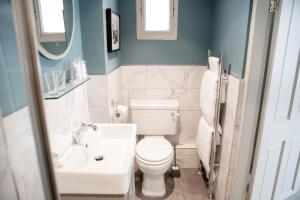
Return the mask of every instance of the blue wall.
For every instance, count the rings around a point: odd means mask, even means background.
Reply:
[[[121,26],[121,64],[126,65],[153,64],[189,65],[203,65],[207,63],[207,49],[210,48],[211,38],[211,30],[212,0],[179,0],[179,10],[178,39],[174,41],[144,41],[136,39],[136,0],[120,0]]]
[[[40,56],[40,60],[43,73],[44,72],[59,69],[61,69],[66,66],[70,65],[73,60],[79,57],[83,57],[82,51],[81,32],[80,19],[79,4],[79,0],[72,0],[74,1],[75,13],[74,11],[75,19],[75,32],[72,44],[71,43],[71,48],[67,55],[62,59],[60,60],[52,60],[48,59],[41,55]]]
[[[16,37],[14,28],[13,21],[10,4],[7,0],[1,0],[0,3],[0,66],[0,107],[2,111],[2,115],[6,116],[11,113],[16,111],[25,106],[27,103],[24,85],[22,77],[22,73],[16,41]]]
[[[22,78],[22,72],[18,55],[18,50],[16,42],[16,38],[13,23],[12,15],[10,5],[7,0],[1,0],[0,3],[1,8],[0,19],[0,88],[0,106],[2,111],[3,117],[27,105],[26,95],[24,85]],[[81,34],[80,21],[79,8],[79,4],[78,0],[74,0],[75,10],[75,33],[73,42],[70,51],[65,58],[57,61],[50,60],[40,55],[40,59],[42,71],[48,71],[62,68],[66,65],[70,65],[70,64],[75,58],[82,57]]]
[[[104,48],[104,44],[103,19],[103,3],[99,0],[89,0],[88,3],[84,0],[79,0],[80,4],[81,27],[82,33],[82,38],[83,56],[86,61],[88,73],[91,74],[105,74],[105,61]]]
[[[88,4],[86,0],[80,0],[81,24],[82,27],[83,55],[87,63],[88,73],[91,74],[103,74],[111,72],[113,69],[117,68],[120,64],[119,56],[119,52],[107,53],[106,27],[106,16],[105,12],[106,8],[111,8],[114,12],[118,13],[118,0],[88,0]]]
[[[222,50],[224,53],[224,66],[226,70],[231,63],[231,74],[241,79],[244,75],[244,68],[246,56],[246,52],[248,36],[248,28],[251,4],[251,0],[215,0],[213,8],[213,18],[212,39],[211,48],[215,54],[216,53]]]

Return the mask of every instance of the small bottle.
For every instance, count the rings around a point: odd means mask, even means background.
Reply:
[[[85,80],[87,77],[88,77],[86,65],[86,61],[84,60],[82,60],[82,75]]]

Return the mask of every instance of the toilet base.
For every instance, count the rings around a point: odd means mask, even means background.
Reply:
[[[165,195],[166,193],[165,179],[164,174],[158,175],[154,175],[144,174],[143,172],[142,194],[145,196],[152,197],[161,197]]]

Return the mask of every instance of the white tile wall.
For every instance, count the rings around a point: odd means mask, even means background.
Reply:
[[[34,139],[28,107],[22,109],[11,114],[3,119],[3,128],[5,134],[1,133],[0,142],[1,150],[0,179],[1,187],[4,182],[6,185],[5,193],[1,191],[1,199],[3,198],[2,194],[10,195],[8,199],[16,199],[15,194],[14,187],[12,181],[12,172],[16,180],[16,186],[21,200],[41,200],[45,199],[42,187],[41,176],[39,171]],[[7,153],[10,165],[12,170],[10,174],[7,162],[5,165],[5,159],[1,159],[6,155],[2,154],[6,152]],[[6,146],[4,145],[4,141],[8,145]],[[2,148],[5,148],[5,151],[2,151]]]
[[[130,99],[178,99],[180,103],[180,110],[182,114],[182,132],[180,136],[180,143],[195,143],[196,132],[197,132],[198,121],[200,117],[200,104],[199,100],[201,79],[206,67],[202,66],[165,66],[150,65],[146,66],[121,66],[122,82],[120,92],[121,103],[128,106]]]
[[[87,87],[86,83],[85,83],[58,99],[45,100],[44,102],[47,124],[50,136],[50,140],[53,134],[70,134],[79,127],[81,122],[90,121],[89,117],[88,94]]]
[[[124,88],[146,88],[146,79],[147,81],[146,67],[144,66],[122,66],[122,76],[121,87]]]
[[[179,137],[169,138],[173,141],[179,138],[179,143],[181,147],[181,152],[189,152],[184,155],[179,155],[177,159],[182,168],[195,168],[199,167],[199,159],[196,153],[195,146],[195,140],[197,132],[198,124],[200,117],[200,103],[199,99],[200,91],[200,86],[203,74],[206,69],[204,66],[159,66],[155,65],[151,66],[121,66],[122,84],[120,89],[121,103],[128,106],[131,99],[178,99],[180,103],[181,121],[182,130]],[[188,145],[188,149],[184,147]]]
[[[199,164],[199,160],[195,150],[195,139],[197,134],[198,122],[201,116],[200,107],[200,100],[199,100],[202,76],[206,69],[206,66],[169,66],[146,65],[142,66],[122,66],[107,75],[102,75],[92,76],[92,81],[88,84],[89,96],[89,108],[91,120],[97,122],[109,122],[109,118],[111,111],[113,108],[111,104],[112,100],[117,101],[124,105],[128,106],[131,99],[178,99],[180,103],[181,121],[182,130],[179,137],[179,142],[181,151],[194,152],[194,154],[179,155],[178,159],[183,163],[182,165],[186,167],[197,167]]]
[[[91,80],[87,82],[88,98],[89,110],[90,118],[91,122],[100,123],[109,122],[108,101],[108,85],[107,76],[105,75],[91,75]]]
[[[107,81],[107,77],[104,75],[93,75],[89,81],[87,82],[88,88],[88,100],[89,106],[90,108],[101,107],[107,107],[107,98],[108,92]]]
[[[112,102],[121,102],[122,98],[122,92],[121,88],[123,75],[122,77],[121,67],[117,69],[110,73],[106,75],[91,75],[91,79],[88,83],[88,99],[90,119],[92,122],[99,123],[110,123],[110,116],[116,104],[112,104]],[[129,83],[130,85],[130,77],[128,77]]]
[[[184,82],[184,71],[185,67],[181,66],[147,66],[146,70],[147,72],[147,88],[183,88]]]

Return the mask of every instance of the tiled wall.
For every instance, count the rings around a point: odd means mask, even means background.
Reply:
[[[28,106],[22,109],[9,115],[3,119],[3,133],[0,126],[0,158],[1,162],[0,167],[0,197],[4,199],[18,199],[16,195],[16,188],[21,200],[41,200],[45,199],[42,187],[40,172],[38,167],[37,158]],[[87,88],[85,83],[59,99],[53,100],[46,100],[44,101],[47,123],[50,134],[50,139],[55,134],[70,134],[79,126],[81,121],[89,121],[87,94]],[[13,174],[16,180],[16,187],[14,189]],[[12,171],[10,171],[8,163],[12,166]],[[5,194],[9,196],[1,196]]]
[[[200,86],[202,75],[206,68],[201,66],[122,66],[121,93],[121,101],[123,105],[128,105],[131,99],[178,99],[180,104],[181,121],[182,129],[179,141],[180,144],[195,144],[195,140],[197,131],[198,123],[201,114],[200,109],[199,97],[200,91]]]
[[[0,199],[7,199],[14,200],[12,199],[31,200],[41,200],[45,199],[43,191],[41,177],[39,169],[35,146],[34,139],[28,107],[25,107],[3,118],[3,126],[4,134],[0,129],[0,187]],[[15,178],[16,187],[14,186],[13,177]],[[18,192],[19,198],[16,196]],[[1,130],[1,123],[0,128]]]
[[[202,76],[207,67],[203,66],[166,66],[147,65],[143,66],[122,66],[107,75],[102,75],[92,76],[92,80],[88,83],[89,109],[92,122],[109,122],[110,112],[113,108],[111,101],[117,101],[124,105],[128,106],[131,99],[178,99],[180,103],[181,122],[182,128],[180,135],[177,153],[177,158],[182,167],[191,168],[197,168],[199,165],[199,159],[195,147],[195,140],[197,132],[198,124],[201,115],[200,108],[200,88]],[[233,97],[227,99],[230,108],[237,109],[237,103],[232,98],[243,94],[238,90],[241,80],[230,76],[229,80],[230,82],[229,86]],[[225,123],[231,127],[238,123],[227,119]],[[233,130],[230,129],[227,134],[232,138]],[[232,115],[229,108],[227,115]],[[229,154],[225,159],[230,157],[230,151]]]
[[[112,72],[106,75],[91,75],[91,79],[88,83],[88,96],[89,108],[90,118],[91,122],[106,123],[110,122],[110,113],[114,106],[111,101],[120,102],[121,87],[120,89],[122,75],[121,66]]]
[[[78,129],[81,122],[85,122],[89,121],[88,103],[87,98],[87,87],[85,82],[84,84],[76,88],[70,92],[58,99],[46,100],[44,102],[47,124],[50,136],[50,140],[54,134],[72,134],[72,131]]]
[[[111,103],[113,101],[117,101],[124,105],[128,106],[131,99],[178,99],[180,103],[180,108],[182,127],[182,131],[180,135],[180,143],[185,144],[194,144],[199,120],[201,113],[200,114],[199,102],[200,86],[202,75],[205,70],[205,66],[122,66],[111,73],[107,75],[100,75],[92,76],[92,80],[88,84],[89,108],[91,120],[95,122],[109,122],[109,112],[113,107]]]
[[[193,167],[197,168],[199,165],[199,160],[195,148],[195,141],[200,114],[199,102],[200,86],[202,75],[205,70],[205,66],[152,66],[122,66],[107,75],[100,75],[92,76],[92,80],[88,83],[89,109],[91,120],[94,122],[110,122],[110,112],[113,108],[112,101],[119,102],[124,105],[128,106],[130,99],[178,99],[180,103],[180,107],[182,130],[180,134],[179,142],[178,159],[183,167],[189,168]]]

